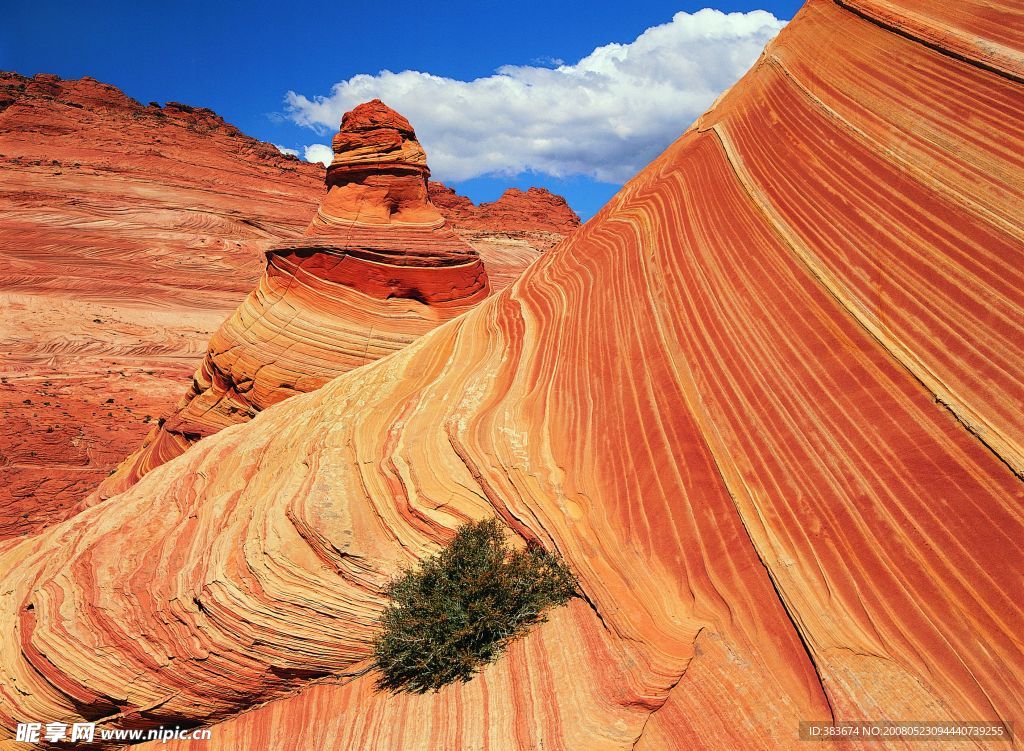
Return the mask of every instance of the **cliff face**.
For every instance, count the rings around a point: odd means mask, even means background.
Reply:
[[[256,288],[215,333],[191,387],[175,409],[151,431],[142,448],[127,459],[90,499],[91,503],[124,490],[149,471],[184,452],[191,444],[224,428],[251,419],[256,413],[293,395],[314,390],[343,373],[401,349],[432,328],[470,309],[489,294],[487,275],[478,253],[457,236],[427,196],[427,158],[409,121],[376,99],[347,112],[333,141],[334,159],[326,174],[327,191],[303,238],[273,245],[267,252],[267,267]]]
[[[1022,438],[1024,284],[1022,39],[1020,9],[963,1],[948,13],[921,2],[811,0],[740,83],[590,221],[500,293],[398,352],[205,440],[128,491],[0,552],[1,716],[8,735],[19,718],[95,718],[112,725],[222,721],[197,748],[796,749],[800,719],[1012,720],[1024,716],[1024,653],[1020,571],[1024,569],[1024,495],[1017,450]],[[521,535],[558,550],[579,576],[584,594],[476,679],[429,696],[374,694],[372,674],[344,680],[365,666],[384,583],[400,568],[437,549],[463,520],[497,514]],[[835,748],[878,748],[853,741]]]
[[[150,433],[158,421],[178,401],[215,331],[259,281],[268,247],[277,241],[301,236],[324,193],[324,168],[282,155],[272,146],[244,135],[209,110],[173,103],[145,106],[108,85],[89,79],[63,80],[51,75],[25,76],[0,72],[0,411],[0,539],[22,535],[63,517]],[[561,235],[542,228],[508,234],[507,230],[454,228],[482,254],[494,288],[502,288]]]

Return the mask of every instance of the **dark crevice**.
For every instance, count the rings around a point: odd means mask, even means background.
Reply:
[[[650,721],[667,703],[672,692],[679,684],[686,675],[692,662],[696,657],[697,642],[706,627],[702,626],[698,630],[693,639],[694,648],[695,652],[679,675],[668,688],[665,695],[665,699],[662,704],[652,711],[646,717],[639,733],[633,742],[631,748],[635,750],[637,745],[642,738]]]
[[[804,651],[813,670],[823,698],[829,711],[833,724],[835,720],[835,712],[824,684],[821,671],[812,651],[802,632],[793,613],[783,595],[771,569],[764,559],[748,527],[740,506],[722,469],[717,454],[709,441],[705,437],[705,444],[710,453],[713,463],[723,487],[731,501],[741,528],[746,539],[760,564],[763,568],[773,589],[776,598],[780,604]]]
[[[589,606],[599,620],[602,626],[605,630],[609,630],[601,612],[593,601],[583,590],[580,585],[577,589],[577,596],[581,599]]]
[[[775,595],[801,644],[814,672],[824,700],[828,708],[833,724],[835,721],[835,713],[823,681],[822,674],[810,646],[806,640],[798,623],[780,589],[771,569],[765,561],[749,530],[737,503],[725,482],[726,489],[733,501],[739,521],[752,549],[767,575]]]
[[[752,539],[750,539],[751,545],[761,564],[765,569],[776,596],[781,605],[797,636],[813,669],[830,714],[832,723],[835,724],[835,714],[827,691],[824,685],[821,672],[813,653],[785,599],[782,594],[771,570],[763,559]],[[742,527],[747,531],[745,522]]]
[[[1020,471],[993,446],[989,443],[978,429],[958,414],[955,409],[944,401],[908,368],[906,370],[916,379],[919,384],[931,394],[935,402],[947,411],[957,423],[976,439],[1019,480],[1024,481],[1024,474]]]
[[[1017,83],[1024,83],[1024,77],[1005,70],[955,51],[943,47],[937,43],[921,37],[870,15],[864,11],[852,6],[843,0],[832,0],[837,6],[872,24],[943,55]]]

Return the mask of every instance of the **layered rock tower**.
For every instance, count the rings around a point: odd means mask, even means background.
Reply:
[[[408,120],[376,99],[347,112],[333,141],[334,158],[326,173],[327,191],[303,238],[281,242],[267,250],[267,265],[257,287],[215,333],[191,386],[174,411],[153,429],[141,449],[127,459],[101,487],[94,500],[126,488],[151,469],[182,453],[192,443],[225,427],[250,419],[258,412],[293,395],[317,389],[340,374],[401,349],[431,329],[476,305],[489,294],[488,278],[478,253],[458,237],[429,198],[427,157]]]

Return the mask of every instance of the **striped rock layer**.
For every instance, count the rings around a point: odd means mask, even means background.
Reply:
[[[327,191],[303,239],[276,244],[267,251],[267,267],[256,288],[214,334],[190,388],[177,407],[151,431],[142,448],[127,459],[86,503],[123,491],[150,470],[183,453],[191,444],[228,426],[250,420],[256,413],[293,395],[317,389],[339,375],[401,349],[432,328],[470,309],[489,294],[488,278],[478,252],[458,237],[429,199],[427,158],[408,121],[376,99],[347,112],[333,141],[334,159],[326,174]]]
[[[1018,720],[1024,716],[1024,490],[1015,449],[1021,439],[1024,226],[1019,213],[1024,185],[1021,10],[1009,3],[811,0],[740,83],[580,230],[530,267],[515,284],[402,350],[209,438],[123,493],[0,553],[0,722],[9,736],[19,718],[95,719],[102,724],[217,723],[202,749],[799,749],[799,720]],[[584,593],[472,681],[423,696],[377,694],[365,669],[386,580],[444,543],[464,519],[492,516],[565,556]],[[836,748],[880,748],[878,741],[850,741]],[[928,746],[970,748],[970,739]]]
[[[29,534],[72,514],[77,504],[142,443],[160,417],[178,402],[213,334],[260,280],[268,247],[276,241],[302,236],[324,192],[324,167],[284,155],[271,145],[246,136],[209,110],[176,103],[142,105],[113,86],[88,78],[65,80],[43,73],[30,78],[0,70],[0,413],[0,540]],[[562,200],[545,192],[528,191],[515,202],[501,201],[479,207],[438,183],[429,183],[445,200],[436,205],[457,231],[483,258],[492,290],[506,286],[531,262],[580,222],[563,208],[552,223],[545,208]]]

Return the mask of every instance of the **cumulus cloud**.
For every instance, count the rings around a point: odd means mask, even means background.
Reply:
[[[291,91],[285,96],[290,119],[326,135],[337,129],[342,114],[361,102],[378,97],[410,119],[427,151],[433,173],[439,179],[456,181],[488,174],[517,174],[531,170],[559,177],[579,174],[610,182],[625,181],[654,158],[746,70],[785,23],[766,11],[728,14],[708,8],[694,13],[678,12],[669,23],[649,28],[631,43],[603,45],[574,64],[503,66],[491,76],[465,81],[414,71],[361,74],[335,84],[328,95],[310,97]],[[318,160],[330,150],[321,144],[305,148],[306,160]]]
[[[326,166],[329,166],[333,158],[333,153],[330,146],[322,144],[312,144],[304,148],[304,158],[309,162],[320,162]]]
[[[276,149],[281,153],[285,155],[296,156],[296,158],[299,154],[298,150],[296,149],[285,147],[277,144],[273,144]]]

